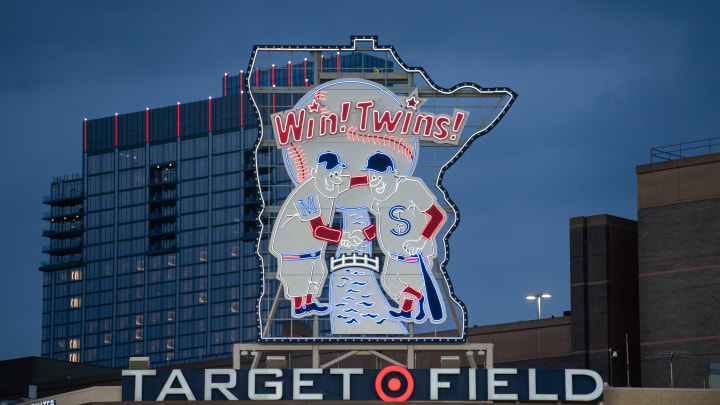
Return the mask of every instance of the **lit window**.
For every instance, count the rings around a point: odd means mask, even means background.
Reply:
[[[107,344],[111,344],[112,342],[112,333],[105,333],[104,336],[104,343]]]
[[[70,352],[72,353],[68,353],[68,361],[73,362],[79,362],[79,353],[77,352]]]
[[[202,292],[200,293],[199,294],[199,303],[206,303],[207,301],[207,294],[206,292]]]
[[[144,260],[137,260],[137,265],[136,269],[139,271],[144,271]]]
[[[166,361],[170,361],[174,359],[174,353],[170,352],[169,352],[167,353],[166,354]]]
[[[79,297],[74,297],[70,298],[70,307],[73,308],[80,308],[81,304],[81,298]]]
[[[143,316],[141,313],[140,315],[136,315],[135,325],[136,324],[138,326],[142,326],[143,324]]]
[[[234,257],[238,257],[239,255],[239,246],[234,246],[232,247],[231,248],[231,256]]]
[[[174,349],[174,338],[168,338],[166,344],[166,348],[171,350]]]
[[[207,262],[207,251],[200,251],[199,254],[200,254],[199,259],[202,262]]]
[[[174,310],[171,310],[167,312],[167,319],[168,321],[172,321],[174,320],[175,312]]]
[[[73,338],[69,339],[69,348],[72,349],[78,349],[80,346],[80,340],[77,338]]]
[[[81,271],[79,270],[73,270],[71,273],[71,279],[76,281],[82,279]]]
[[[237,302],[232,302],[230,308],[232,313],[236,313],[239,312],[239,303]]]
[[[136,329],[135,335],[135,339],[139,340],[143,339],[143,330],[141,329]]]
[[[168,255],[168,266],[176,266],[176,255]]]

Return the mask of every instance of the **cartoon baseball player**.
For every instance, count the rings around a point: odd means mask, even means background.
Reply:
[[[317,166],[311,170],[311,175],[295,188],[286,199],[277,216],[271,236],[270,245],[271,253],[279,260],[277,276],[283,284],[286,298],[293,302],[293,317],[303,317],[311,315],[323,315],[329,313],[329,307],[314,300],[321,293],[327,273],[325,261],[325,249],[328,242],[338,243],[347,248],[360,244],[363,240],[363,234],[359,229],[351,233],[330,227],[335,210],[334,201],[340,193],[355,185],[367,185],[367,176],[343,176],[342,172],[346,165],[342,163],[336,153],[330,151],[319,154]]]
[[[443,321],[443,307],[430,271],[436,251],[435,235],[446,219],[432,194],[421,179],[404,177],[397,174],[393,160],[387,153],[376,152],[369,156],[365,170],[369,172],[369,184],[373,200],[370,210],[375,214],[377,223],[369,226],[362,231],[369,241],[377,237],[379,246],[386,256],[382,274],[382,283],[386,292],[398,302],[399,310],[389,310],[390,316],[403,321],[420,323],[426,320],[424,290],[427,297],[427,305],[430,311],[431,321],[436,323]],[[413,320],[411,315],[415,302],[419,302],[419,311]]]

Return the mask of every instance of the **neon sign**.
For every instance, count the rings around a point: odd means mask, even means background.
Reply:
[[[354,37],[350,47],[255,47],[248,71],[255,72],[254,81],[248,74],[246,86],[262,128],[256,146],[256,158],[262,140],[274,143],[292,187],[283,199],[263,198],[264,208],[272,207],[273,216],[260,217],[261,225],[269,227],[269,236],[262,231],[257,250],[263,267],[263,286],[258,310],[259,341],[391,341],[442,342],[465,341],[467,320],[464,304],[455,296],[445,266],[449,257],[448,239],[458,222],[457,209],[442,185],[442,176],[476,138],[487,133],[501,119],[516,97],[511,90],[502,88],[486,89],[468,82],[446,90],[434,84],[422,69],[405,66],[393,48],[378,46],[375,37]],[[306,51],[315,56],[314,87],[307,90],[308,58],[302,58],[303,82],[293,105],[276,108],[275,88],[259,88],[258,52],[276,53]],[[354,55],[362,42],[372,44],[361,53],[370,63],[385,63],[382,71],[377,67],[343,72],[340,67],[343,54]],[[278,333],[278,323],[315,322],[313,337]],[[337,51],[337,68],[322,70],[325,50]],[[265,122],[255,97],[267,97],[272,93],[272,110],[265,106]],[[279,311],[271,292],[288,302]],[[384,59],[367,59],[372,53],[380,54]],[[403,77],[411,86],[397,86]],[[440,100],[454,100],[454,105],[444,105]],[[258,165],[257,174],[268,172]],[[395,81],[389,84],[387,77],[392,74]],[[276,173],[275,182],[285,175]]]

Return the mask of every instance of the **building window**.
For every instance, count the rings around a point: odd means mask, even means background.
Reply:
[[[176,266],[176,255],[168,255],[168,266]]]
[[[230,309],[232,313],[236,313],[239,312],[239,303],[237,302],[232,302],[230,306]]]
[[[79,362],[79,353],[77,352],[71,352],[69,353],[68,354],[68,361],[73,362]]]
[[[71,275],[71,279],[75,281],[81,280],[82,278],[81,270],[77,269],[78,270],[72,270]]]
[[[135,339],[139,340],[143,339],[143,329],[137,329],[135,333]]]
[[[80,340],[77,338],[73,338],[69,339],[69,348],[72,349],[78,349],[80,346]]]
[[[207,301],[207,294],[206,292],[202,292],[200,293],[199,294],[199,303],[206,303]]]
[[[81,306],[81,298],[79,297],[71,297],[70,300],[70,307],[73,308],[80,308]]]
[[[169,310],[167,313],[167,320],[170,321],[174,321],[175,313],[175,311],[173,310]]]
[[[170,352],[169,352],[167,353],[166,354],[166,361],[170,361],[174,359],[174,353]]]
[[[175,341],[174,338],[169,338],[168,340],[167,338],[166,347],[167,349],[172,350],[174,349],[174,345]]]
[[[144,271],[144,260],[137,260],[137,265],[136,269],[139,271]]]
[[[140,315],[136,315],[135,325],[136,324],[138,326],[142,326],[143,324],[143,316],[141,313]]]
[[[199,261],[202,262],[207,262],[207,251],[200,251],[199,254]]]
[[[111,344],[112,342],[112,333],[105,333],[104,336],[104,343],[107,344]]]

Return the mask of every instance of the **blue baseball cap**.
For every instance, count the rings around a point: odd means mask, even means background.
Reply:
[[[328,152],[321,153],[318,157],[318,163],[319,165],[324,163],[326,170],[332,170],[339,166],[346,169],[346,165],[344,163],[340,162],[339,158],[337,154],[333,152],[327,151]]]
[[[361,169],[364,171],[371,170],[380,173],[384,173],[389,170],[395,173],[395,168],[393,159],[387,154],[382,152],[378,151],[369,156],[365,168]]]

